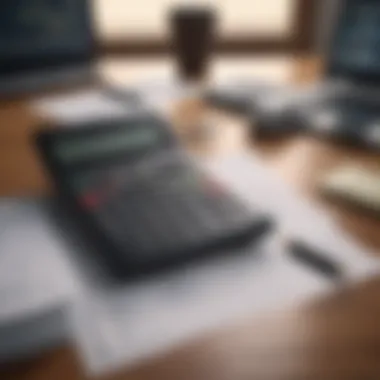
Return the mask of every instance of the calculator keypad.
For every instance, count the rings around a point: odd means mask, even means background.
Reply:
[[[252,214],[233,196],[220,185],[207,177],[187,163],[177,159],[158,163],[153,161],[151,166],[147,165],[143,170],[132,170],[128,166],[115,168],[106,172],[94,174],[87,180],[91,188],[81,187],[79,197],[82,203],[95,219],[96,223],[121,247],[128,251],[135,251],[142,260],[151,257],[156,253],[179,251],[190,246],[196,247],[199,243],[215,239],[252,223]],[[92,188],[94,183],[98,189]]]

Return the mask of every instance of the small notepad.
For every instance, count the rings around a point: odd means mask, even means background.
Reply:
[[[380,171],[370,171],[367,169],[357,166],[347,165],[349,166],[340,167],[329,174],[322,182],[322,190],[328,194],[340,197],[343,199],[365,208],[369,208],[373,211],[380,213]]]

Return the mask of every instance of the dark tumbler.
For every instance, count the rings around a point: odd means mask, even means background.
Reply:
[[[208,61],[212,48],[214,37],[215,15],[214,11],[210,8],[202,7],[185,7],[173,9],[170,14],[170,18],[172,33],[173,48],[177,58],[179,74],[183,80],[199,80],[204,78],[207,72]]]

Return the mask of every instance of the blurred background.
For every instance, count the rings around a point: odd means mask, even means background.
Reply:
[[[219,20],[218,35],[218,50],[226,52],[289,52],[301,49],[312,49],[318,40],[318,13],[322,8],[324,12],[331,13],[323,2],[283,0],[271,0],[266,2],[238,0],[240,1],[204,1],[188,2],[188,4],[204,5],[214,7],[218,15]],[[96,22],[99,37],[103,46],[107,51],[116,52],[167,52],[170,34],[167,17],[169,9],[187,2],[165,1],[148,1],[142,2],[131,9],[121,0],[107,1],[94,1]],[[327,6],[331,7],[330,2],[326,2]]]
[[[379,378],[380,250],[380,1],[366,0],[3,0],[0,13],[0,378],[5,380],[100,379],[247,379],[269,380]],[[179,194],[203,198],[181,209],[171,197],[157,206],[149,196],[137,200],[130,195],[128,186],[142,184],[152,193],[158,189],[170,194],[172,182]],[[111,285],[99,274],[110,269],[101,259],[110,259],[124,277]],[[137,226],[132,238],[151,250],[139,263],[140,244],[131,249],[125,236]],[[62,194],[74,190],[68,205],[77,207],[75,216],[62,207]],[[175,258],[165,258],[167,241],[179,238]],[[89,238],[79,220],[93,221],[100,230]],[[122,249],[104,249],[98,235],[104,234],[111,243],[123,241]],[[209,245],[211,238],[217,259],[207,249],[200,255],[193,246]],[[239,231],[250,240],[228,245]],[[136,155],[113,166],[117,155],[123,153]],[[192,246],[180,238],[194,227]],[[223,227],[218,235],[208,225],[211,219]],[[206,173],[206,186],[198,186],[198,172]],[[96,213],[103,200],[114,207]],[[172,261],[169,272],[162,269],[167,259]]]

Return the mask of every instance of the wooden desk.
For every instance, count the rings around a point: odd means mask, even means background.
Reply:
[[[360,285],[310,306],[268,317],[254,318],[247,316],[245,323],[228,327],[194,340],[178,350],[164,355],[136,368],[123,371],[107,378],[111,380],[121,379],[226,380],[234,379],[277,380],[301,380],[380,379],[380,279]],[[380,249],[380,222],[326,202],[318,197],[315,190],[316,181],[320,175],[345,160],[361,161],[367,165],[380,165],[380,156],[302,136],[296,136],[271,143],[252,143],[249,148],[254,149],[291,184],[301,189],[332,214],[348,230],[365,244],[373,248]],[[49,185],[30,145],[30,137],[39,120],[31,113],[23,102],[9,102],[0,106],[0,195],[13,195],[38,194],[49,192]],[[1,379],[49,380],[85,378],[73,349],[68,346],[51,352],[36,360],[4,369],[0,374]],[[208,146],[202,148],[210,153],[215,150],[241,149],[242,145],[247,146],[247,141],[244,137],[243,121],[218,113],[215,117],[221,130],[219,137]],[[313,78],[318,70],[318,61],[307,59],[294,62],[294,79],[298,81]]]

